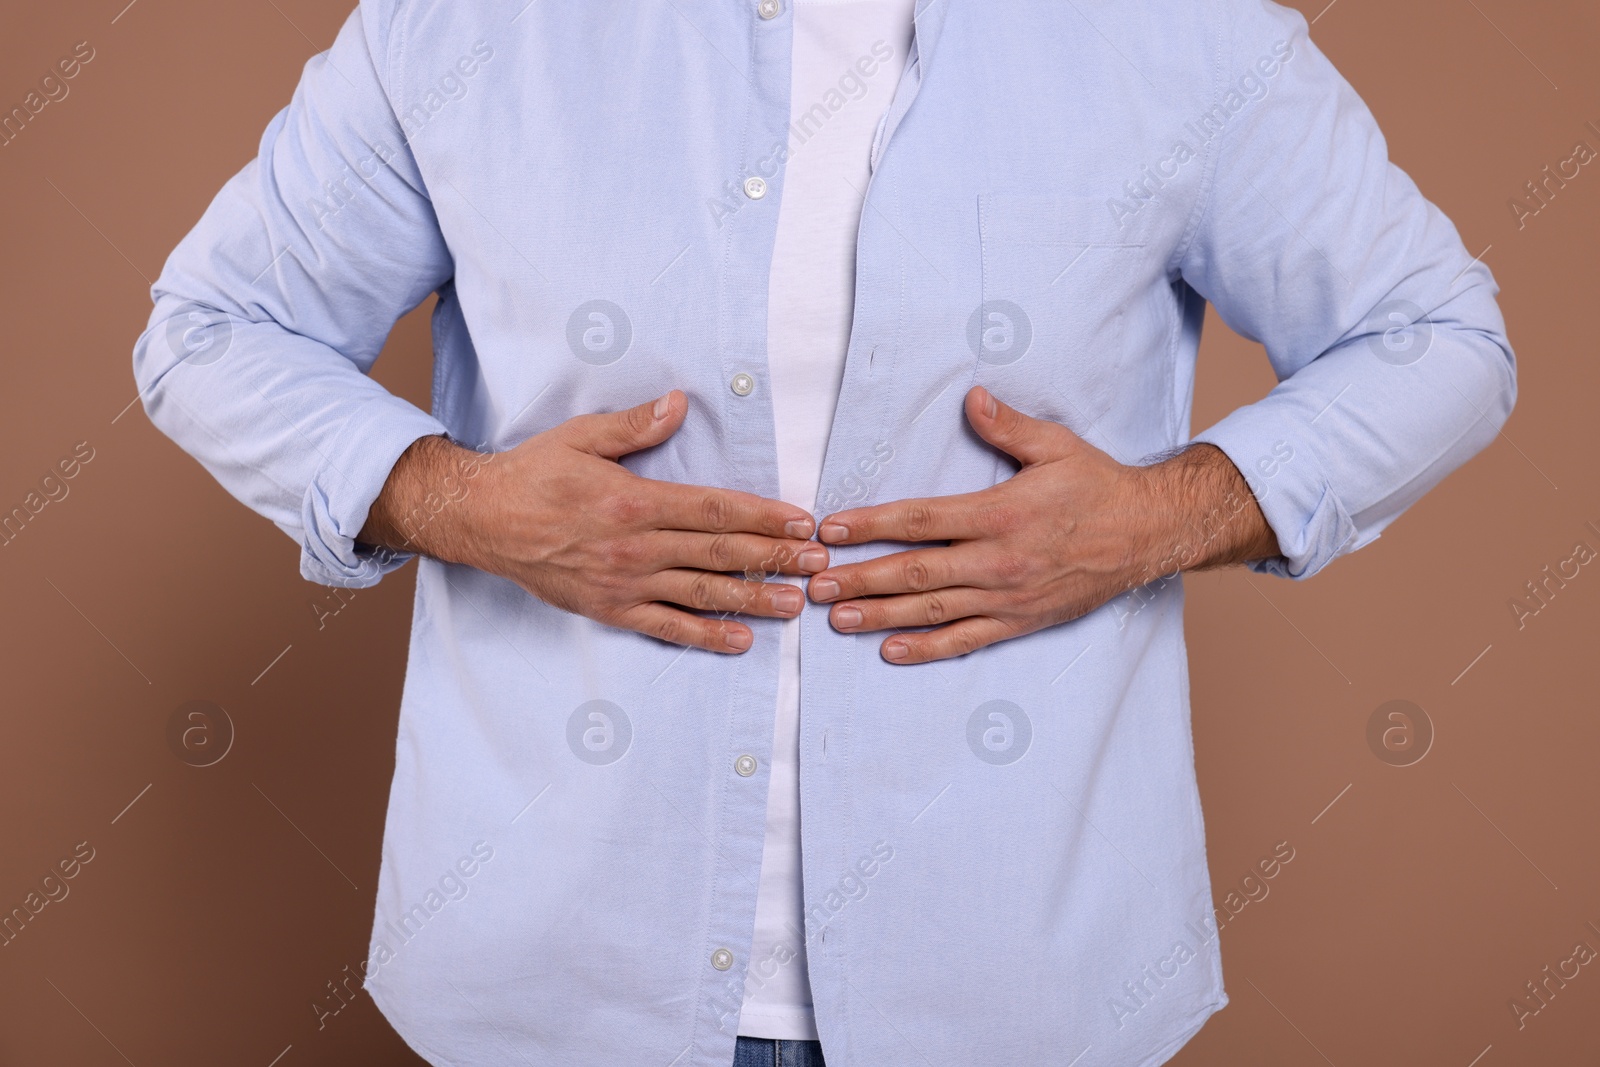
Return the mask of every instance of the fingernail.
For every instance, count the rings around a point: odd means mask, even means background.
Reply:
[[[821,548],[809,548],[800,553],[798,557],[798,563],[803,573],[813,574],[826,568],[828,564],[828,554],[826,550]]]
[[[813,579],[810,585],[812,599],[819,602],[833,599],[839,596],[841,591],[837,582],[831,579]]]
[[[801,591],[797,588],[791,586],[774,592],[772,596],[773,605],[777,610],[787,613],[793,613],[801,610],[804,603],[804,597]]]
[[[899,661],[905,659],[909,654],[909,647],[905,641],[896,638],[888,640],[883,647],[883,654],[886,659],[893,661]]]
[[[791,520],[785,524],[784,529],[787,536],[799,539],[809,539],[812,533],[813,525],[810,520]]]
[[[729,630],[725,636],[725,642],[727,646],[738,651],[747,650],[752,644],[752,634],[746,630]]]
[[[660,397],[653,406],[652,413],[654,418],[658,420],[663,419],[667,416],[670,409],[670,394]]]
[[[982,408],[985,415],[990,418],[996,417],[997,413],[997,403],[994,396],[985,389],[983,393]]]
[[[863,617],[861,611],[854,607],[845,606],[835,609],[834,620],[836,628],[845,629],[853,628],[860,625]]]
[[[840,542],[849,536],[849,529],[843,525],[832,523],[825,523],[820,527],[819,538],[825,542]]]

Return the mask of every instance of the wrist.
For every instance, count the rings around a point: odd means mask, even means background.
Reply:
[[[417,439],[396,461],[356,540],[357,544],[387,551],[423,555],[448,562],[470,563],[473,555],[475,498],[479,495],[484,467],[494,459],[494,453],[480,453],[459,445],[445,437],[436,435]]]
[[[1153,465],[1134,468],[1150,536],[1145,539],[1148,549],[1145,565],[1152,577],[1228,565],[1278,555],[1277,541],[1245,479],[1225,453],[1211,444],[1193,445]]]

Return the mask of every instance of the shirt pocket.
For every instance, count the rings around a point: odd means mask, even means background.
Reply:
[[[1162,256],[1151,236],[1155,212],[1142,212],[1119,226],[1102,198],[1076,195],[991,193],[979,197],[982,262],[982,301],[967,322],[967,343],[975,359],[974,381],[1037,417],[1059,421],[1082,435],[1091,434],[1117,401],[1136,402],[1140,382],[1154,371],[1129,342],[1127,325],[1163,271]]]

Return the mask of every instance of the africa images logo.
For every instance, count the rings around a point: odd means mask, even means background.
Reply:
[[[1184,165],[1199,157],[1201,151],[1219,135],[1231,120],[1249,105],[1265,98],[1270,92],[1270,81],[1278,76],[1295,54],[1293,46],[1285,39],[1274,43],[1271,54],[1259,57],[1253,66],[1235,81],[1224,95],[1194,119],[1184,124],[1185,137],[1176,139],[1165,157],[1152,166],[1144,165],[1138,178],[1124,183],[1124,198],[1112,197],[1107,202],[1112,218],[1120,228],[1147,205],[1168,182],[1178,177]]]

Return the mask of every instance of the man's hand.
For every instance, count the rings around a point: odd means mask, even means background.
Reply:
[[[829,618],[836,629],[848,633],[935,626],[932,631],[891,635],[880,647],[884,659],[903,665],[947,658],[1082,616],[1114,597],[1162,575],[1277,555],[1279,546],[1242,476],[1221,450],[1202,444],[1149,467],[1124,466],[1058,424],[1030,418],[975,387],[966,395],[965,412],[976,433],[1023,464],[1017,475],[984,491],[949,497],[905,500],[832,514],[821,521],[820,540],[835,545],[877,541],[949,541],[949,546],[909,550],[820,572],[809,580],[812,600],[833,604]]]
[[[804,595],[793,585],[732,577],[724,572],[800,575],[824,569],[828,550],[810,540],[815,520],[798,507],[737,491],[660,482],[638,477],[615,461],[619,457],[663,442],[680,427],[687,412],[686,396],[676,389],[660,399],[621,412],[577,416],[501,454],[484,456],[435,436],[418,440],[398,461],[371,511],[357,542],[465,564],[510,579],[544,602],[592,619],[673,642],[721,652],[742,652],[752,645],[751,629],[739,622],[703,617],[681,609],[787,618],[804,608]]]

